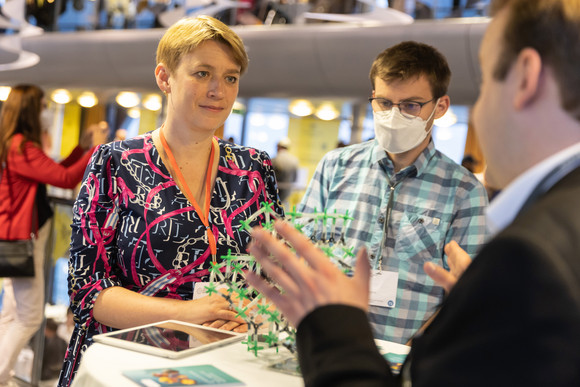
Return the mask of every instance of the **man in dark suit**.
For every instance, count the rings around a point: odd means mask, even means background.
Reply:
[[[272,300],[297,328],[299,360],[307,386],[469,386],[580,386],[580,0],[499,0],[492,3],[494,17],[487,30],[480,49],[482,76],[481,93],[474,110],[474,123],[487,163],[487,180],[503,190],[489,208],[488,215],[495,235],[456,282],[453,273],[448,273],[446,288],[452,288],[431,324],[413,339],[412,348],[399,376],[395,377],[375,347],[366,316],[369,280],[369,263],[363,250],[359,254],[353,278],[345,277],[313,246],[288,224],[278,223],[275,229],[296,249],[295,254],[263,230],[256,230],[250,250],[273,280],[284,289],[283,293],[249,272],[248,281]],[[457,246],[451,245],[446,249],[450,259],[463,256]],[[430,265],[425,271],[436,276],[442,273]],[[269,259],[270,253],[276,257],[276,263]]]

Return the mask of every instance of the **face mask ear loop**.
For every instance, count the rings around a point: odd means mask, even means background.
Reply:
[[[438,103],[440,100],[440,98],[438,98],[435,103],[435,106],[432,112],[427,120],[427,122],[433,117],[437,108],[438,104]]]
[[[428,122],[434,115],[437,108],[438,103],[440,100],[440,98],[438,98],[435,103],[435,106],[432,112],[429,117],[426,121],[428,124]],[[431,133],[432,130],[434,125],[434,121],[431,126],[427,132],[427,133]]]

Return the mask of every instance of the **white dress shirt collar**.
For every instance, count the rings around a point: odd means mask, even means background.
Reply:
[[[497,196],[490,204],[486,212],[488,228],[492,236],[501,231],[513,221],[532,192],[544,177],[560,164],[566,160],[580,153],[580,143],[577,143],[551,156],[532,167],[519,176],[501,192]]]

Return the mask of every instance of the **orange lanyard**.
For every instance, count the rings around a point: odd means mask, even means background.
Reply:
[[[213,262],[216,262],[217,248],[216,240],[211,230],[209,223],[209,215],[211,195],[211,185],[212,169],[214,157],[214,151],[213,138],[212,141],[212,146],[206,175],[205,192],[205,206],[207,209],[207,214],[204,214],[202,210],[197,203],[189,187],[188,186],[172,152],[168,145],[161,129],[159,130],[162,145],[168,157],[173,170],[175,171],[176,178],[185,191],[188,198],[191,202],[198,216],[206,228],[207,237]]]

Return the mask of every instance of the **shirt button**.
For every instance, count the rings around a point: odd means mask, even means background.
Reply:
[[[419,218],[418,221],[419,224],[423,224],[424,223],[424,219],[423,218]]]
[[[371,254],[370,257],[371,260],[374,260],[375,259],[375,255],[373,254]]]
[[[378,218],[378,223],[383,224],[385,220],[385,217],[382,215],[381,214]]]

